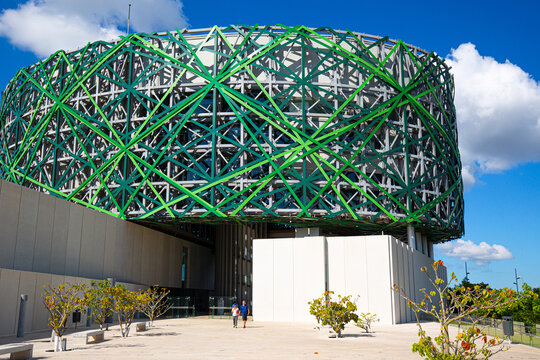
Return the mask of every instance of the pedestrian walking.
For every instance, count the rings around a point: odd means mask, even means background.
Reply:
[[[235,304],[237,303],[233,304],[232,310],[233,328],[237,328],[238,320],[239,315],[240,311],[237,304]]]
[[[240,307],[240,313],[242,314],[243,326],[245,329],[246,327],[247,318],[250,313],[250,311],[248,305],[247,306],[245,299],[244,301],[243,299],[242,304]]]

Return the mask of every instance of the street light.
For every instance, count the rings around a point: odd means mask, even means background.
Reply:
[[[130,18],[131,2],[128,7],[128,11],[127,28],[127,36],[129,36],[130,30]]]
[[[517,273],[517,268],[515,268],[515,281],[516,282],[512,283],[516,285],[516,291],[519,292],[518,280],[521,279],[521,276],[518,276]]]
[[[467,276],[471,273],[468,272],[467,266],[467,262],[465,262],[465,278],[464,280],[468,282],[469,282],[469,277]]]

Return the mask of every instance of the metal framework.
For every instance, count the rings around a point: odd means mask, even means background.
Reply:
[[[91,43],[73,52],[58,51],[45,60],[19,71],[3,93],[0,109],[0,176],[4,179],[61,197],[121,218],[149,221],[236,219],[266,221],[302,221],[319,226],[330,223],[372,231],[388,229],[404,232],[407,224],[414,224],[437,241],[460,237],[463,232],[463,203],[460,156],[458,152],[453,79],[445,62],[435,54],[396,40],[327,28],[288,27],[282,26],[235,26],[197,30],[179,30],[156,34],[132,34],[116,41]]]

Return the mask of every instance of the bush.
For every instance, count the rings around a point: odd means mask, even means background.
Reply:
[[[371,330],[371,326],[374,322],[379,321],[376,314],[366,313],[360,313],[357,318],[355,322],[355,325],[365,330],[366,333],[369,333]]]
[[[352,321],[356,321],[359,317],[354,313],[357,309],[356,303],[350,300],[352,296],[344,296],[338,295],[336,300],[332,299],[334,292],[332,291],[326,291],[321,298],[317,298],[307,303],[310,305],[310,313],[316,317],[318,323],[324,326],[329,325],[336,334],[337,339],[340,335],[342,329],[343,331],[346,324]]]

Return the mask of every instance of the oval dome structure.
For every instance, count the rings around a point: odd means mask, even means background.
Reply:
[[[125,219],[141,221],[259,221],[350,228],[362,232],[406,233],[407,224],[412,224],[436,242],[460,237],[463,233],[463,195],[452,75],[442,57],[400,41],[348,31],[298,26],[231,26],[148,34],[133,34],[111,42],[97,41],[72,52],[58,51],[47,59],[19,71],[3,92],[0,110],[0,174],[2,178]]]

